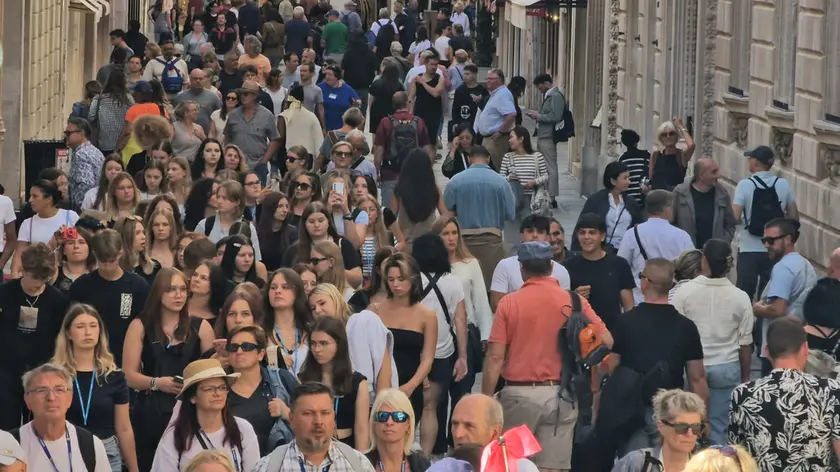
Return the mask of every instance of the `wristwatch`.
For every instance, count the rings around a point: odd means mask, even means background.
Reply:
[[[344,215],[343,214],[343,219],[347,221],[353,221],[354,219],[352,213],[348,213]]]

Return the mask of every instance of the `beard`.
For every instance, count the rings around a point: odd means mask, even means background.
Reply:
[[[323,440],[318,440],[310,438],[303,438],[302,444],[307,450],[312,451],[321,451],[327,447],[331,439],[327,438]]]

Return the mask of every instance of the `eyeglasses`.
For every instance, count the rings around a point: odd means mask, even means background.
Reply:
[[[316,265],[324,261],[326,261],[330,258],[311,258],[309,262],[310,264],[315,265]]]
[[[713,445],[709,448],[719,451],[722,455],[726,457],[731,458],[735,461],[739,468],[741,470],[741,465],[737,450],[731,446],[727,446]]]
[[[662,423],[674,429],[675,433],[679,435],[686,435],[690,430],[694,436],[700,436],[704,429],[703,423],[692,424],[682,423],[673,423],[666,421],[662,420]]]
[[[295,187],[305,191],[311,189],[312,187],[310,184],[302,182],[296,182],[294,185]]]
[[[380,411],[375,413],[374,417],[374,421],[378,423],[386,423],[390,417],[396,423],[404,423],[409,420],[409,416],[406,412],[400,411],[388,412]]]
[[[59,386],[60,387],[49,388],[51,387],[41,387],[34,389],[28,391],[27,394],[34,395],[42,397],[47,397],[51,393],[57,396],[62,396],[72,392],[71,388]]]
[[[67,130],[69,131],[64,131],[63,133],[65,137],[68,137],[76,133],[78,133],[82,131],[80,130]]]
[[[226,351],[230,353],[236,353],[240,348],[244,352],[251,352],[263,349],[263,346],[253,343],[247,342],[237,344],[235,343],[228,343],[226,346]]]
[[[334,151],[333,154],[337,157],[352,157],[353,153],[352,152],[338,151]]]
[[[765,245],[773,245],[775,242],[788,236],[787,234],[782,234],[784,235],[763,237],[759,240]]]
[[[225,384],[221,384],[223,385],[211,386],[201,387],[199,390],[206,394],[217,393],[223,394],[229,392],[229,387]]]

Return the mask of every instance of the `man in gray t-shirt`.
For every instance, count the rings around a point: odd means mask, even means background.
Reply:
[[[202,69],[194,69],[190,74],[190,80],[189,89],[181,92],[177,95],[173,101],[174,106],[185,101],[192,101],[198,103],[198,117],[196,122],[204,129],[205,133],[209,133],[211,120],[210,115],[215,111],[221,109],[222,103],[217,94],[205,88],[206,76]]]
[[[239,90],[242,105],[228,114],[228,118],[224,133],[227,143],[235,144],[240,147],[244,154],[249,168],[253,168],[264,182],[267,175],[267,170],[264,164],[278,151],[279,147],[275,116],[267,109],[257,104],[256,97],[260,90],[259,85],[253,81],[245,81]]]
[[[299,68],[300,80],[300,84],[303,88],[304,92],[304,100],[302,104],[304,107],[316,114],[320,121],[323,129],[325,125],[323,92],[321,88],[315,85],[313,76],[314,72],[314,65],[310,63],[305,63]]]

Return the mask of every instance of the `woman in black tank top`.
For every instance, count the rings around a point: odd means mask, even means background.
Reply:
[[[840,317],[838,311],[840,307],[840,280],[828,276],[817,281],[807,296],[803,306],[803,315],[805,320],[808,345],[810,349],[816,349],[827,353],[836,359],[840,359]]]
[[[662,149],[653,153],[650,162],[650,170],[648,190],[662,189],[671,190],[685,180],[686,170],[695,149],[695,144],[691,136],[678,117],[671,121],[667,121],[661,124],[657,133]],[[681,134],[686,144],[686,149],[678,149],[677,145]]]

